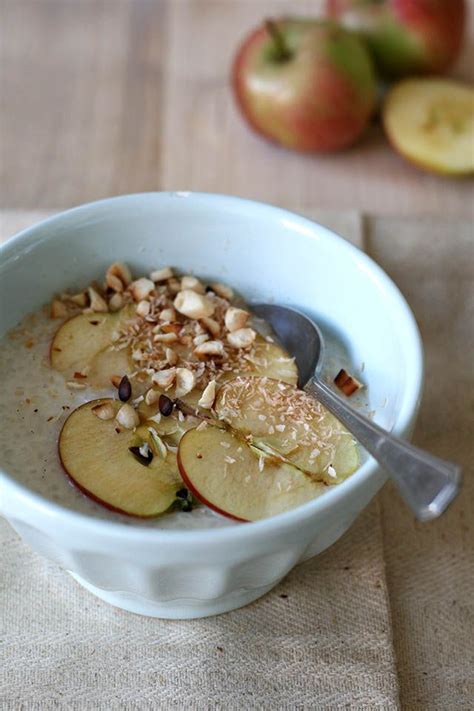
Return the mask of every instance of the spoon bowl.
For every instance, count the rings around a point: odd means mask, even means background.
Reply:
[[[319,376],[324,354],[324,340],[321,330],[313,321],[300,312],[291,308],[273,304],[253,304],[253,311],[270,324],[279,340],[295,360],[299,374],[299,386],[322,403],[332,414],[336,416],[386,471],[397,486],[402,496],[420,521],[434,519],[443,513],[459,492],[461,471],[456,464],[442,460],[392,435],[354,409],[322,381]]]

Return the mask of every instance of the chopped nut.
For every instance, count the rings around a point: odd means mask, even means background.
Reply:
[[[249,317],[249,313],[242,309],[231,306],[227,310],[225,314],[225,325],[226,329],[230,332],[234,332],[244,327]]]
[[[116,262],[110,265],[106,273],[106,283],[108,287],[119,293],[123,292],[130,283],[132,279],[130,270],[126,264],[120,262]]]
[[[215,337],[220,334],[221,328],[218,322],[212,318],[206,317],[201,318],[201,322],[206,329]]]
[[[172,386],[177,376],[176,368],[172,367],[173,368],[164,369],[155,373],[152,377],[152,383],[163,389],[167,389]]]
[[[150,279],[154,282],[159,282],[164,281],[173,277],[173,272],[170,267],[166,267],[161,269],[152,271],[150,275]]]
[[[151,436],[152,441],[156,451],[163,459],[166,459],[168,451],[163,441],[156,431],[153,427],[149,427],[148,430]]]
[[[115,411],[113,405],[109,402],[104,402],[92,407],[92,413],[100,419],[105,420],[109,420],[115,417]]]
[[[161,321],[172,322],[174,321],[176,317],[176,313],[175,309],[171,308],[166,308],[161,311],[159,315],[159,320]]]
[[[241,328],[227,335],[227,340],[233,347],[238,348],[246,348],[252,345],[257,335],[255,331],[251,328]]]
[[[170,348],[166,348],[165,351],[165,358],[169,365],[175,365],[178,361],[178,356],[176,352],[174,350]]]
[[[194,345],[198,346],[205,342],[209,340],[209,335],[205,333],[194,337],[193,340]]]
[[[334,382],[339,389],[347,396],[351,396],[358,390],[363,387],[363,384],[358,381],[355,377],[350,375],[345,369],[341,369],[337,375],[334,379]]]
[[[209,285],[215,293],[222,298],[229,300],[233,298],[234,294],[233,290],[225,284],[219,283],[213,283]]]
[[[118,388],[121,382],[122,378],[122,376],[118,375],[112,375],[110,378],[110,380],[113,386],[117,388]]]
[[[109,307],[110,311],[115,312],[121,309],[123,305],[123,298],[121,293],[116,292],[112,296],[109,301]]]
[[[154,288],[154,283],[149,279],[142,277],[135,281],[130,285],[130,291],[135,301],[140,301],[147,298],[151,292]]]
[[[62,302],[56,299],[51,302],[50,316],[53,319],[63,318],[67,316],[68,312],[67,306]]]
[[[203,357],[203,358],[215,356],[222,357],[224,354],[224,347],[222,341],[212,340],[201,344],[197,346],[194,350],[194,354],[200,358]]]
[[[214,312],[215,307],[208,298],[189,289],[185,289],[178,293],[174,301],[175,308],[181,313],[191,318],[200,319],[204,317],[210,317]]]
[[[136,308],[136,312],[139,316],[144,317],[148,316],[148,315],[150,311],[150,302],[145,300],[143,300],[138,303]]]
[[[196,277],[187,275],[182,277],[181,282],[181,290],[192,290],[198,293],[203,294],[205,293],[205,288],[203,284]]]
[[[66,384],[69,389],[74,390],[81,390],[86,388],[86,384],[82,382],[75,380],[71,380],[73,381],[67,381]]]
[[[118,411],[116,415],[116,419],[118,423],[127,429],[132,429],[139,425],[140,421],[139,416],[135,409],[129,404],[124,404]]]
[[[214,403],[216,395],[216,380],[211,380],[206,387],[203,392],[198,402],[199,406],[206,409],[211,409]]]
[[[182,328],[182,325],[178,323],[166,323],[168,324],[163,324],[161,327],[161,331],[164,333],[172,333],[179,334]]]
[[[88,299],[87,297],[87,293],[85,292],[80,292],[80,293],[70,296],[70,301],[71,301],[78,306],[82,308],[86,307]]]
[[[103,298],[93,287],[89,287],[88,291],[90,302],[90,309],[94,312],[108,312],[108,306],[106,302]]]
[[[169,279],[167,285],[169,292],[173,294],[177,294],[181,289],[181,283],[179,279],[173,277]]]
[[[190,392],[194,388],[195,384],[195,377],[194,373],[190,370],[186,368],[176,368],[176,397],[180,398]]]
[[[153,337],[154,342],[172,343],[178,340],[178,337],[176,333],[172,332],[168,333],[158,333]]]
[[[157,402],[158,401],[160,397],[160,393],[152,388],[150,388],[147,392],[145,396],[145,401],[146,405],[150,406]]]

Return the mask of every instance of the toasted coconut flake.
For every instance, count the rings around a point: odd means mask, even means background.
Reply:
[[[154,283],[149,279],[143,277],[131,283],[129,288],[133,298],[137,302],[146,299],[154,289]]]
[[[256,336],[256,331],[251,328],[241,328],[227,335],[227,340],[232,347],[237,348],[247,348],[252,345],[255,340]]]
[[[173,271],[170,267],[164,267],[164,268],[157,270],[152,271],[150,275],[150,279],[154,282],[159,282],[164,281],[173,277],[174,276]]]
[[[116,262],[110,265],[106,273],[106,283],[108,287],[119,293],[123,292],[130,283],[132,279],[130,270],[126,264],[121,262]]]
[[[50,315],[52,319],[65,318],[68,314],[68,310],[66,304],[57,299],[54,299],[51,304]]]
[[[211,409],[214,403],[216,395],[216,380],[211,380],[206,387],[203,392],[198,402],[199,406],[206,409]]]
[[[223,357],[225,353],[222,341],[212,340],[200,344],[194,349],[194,353],[198,358]]]
[[[205,296],[197,293],[194,290],[186,289],[179,292],[174,301],[175,308],[181,313],[190,318],[199,319],[212,316],[214,312],[215,308],[214,304]]]
[[[234,295],[233,289],[228,286],[224,284],[220,283],[213,283],[209,285],[213,291],[219,296],[230,301]]]
[[[176,368],[172,367],[173,368],[164,369],[155,373],[152,377],[152,383],[165,390],[172,386],[176,378],[177,374]]]
[[[108,307],[107,303],[104,299],[93,287],[89,287],[88,292],[90,303],[90,307],[91,311],[96,312],[108,312]]]
[[[76,380],[66,381],[66,385],[69,389],[74,390],[82,390],[86,388],[86,384],[80,381]]]
[[[230,332],[234,332],[244,327],[249,317],[249,313],[242,309],[236,307],[230,306],[227,310],[225,314],[225,325],[226,329]]]
[[[176,397],[178,398],[182,397],[188,393],[194,388],[196,379],[195,375],[192,371],[187,368],[176,368]]]
[[[141,300],[137,305],[136,310],[136,312],[139,316],[144,317],[148,316],[150,312],[151,305],[149,301],[145,300]]]
[[[129,404],[124,404],[118,411],[116,415],[116,419],[118,423],[127,429],[132,429],[138,426],[140,422],[139,416],[135,409]]]
[[[92,407],[92,413],[100,419],[104,420],[108,420],[113,419],[115,415],[115,411],[113,405],[109,402],[104,402]]]
[[[112,296],[109,301],[109,307],[110,311],[115,312],[120,310],[123,306],[124,302],[123,297],[121,293],[116,292]]]
[[[334,382],[339,389],[347,396],[351,396],[358,390],[365,386],[354,377],[350,375],[345,369],[341,369],[337,375],[334,379]]]

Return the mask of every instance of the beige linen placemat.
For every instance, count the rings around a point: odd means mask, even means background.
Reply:
[[[85,591],[57,566],[32,553],[3,520],[0,524],[0,616],[1,620],[0,701],[4,708],[131,709],[151,708],[206,709],[399,709],[397,676],[392,640],[389,604],[385,578],[379,504],[374,501],[345,537],[324,554],[298,567],[271,593],[246,608],[215,618],[190,621],[166,621],[136,616],[108,606]],[[330,214],[310,209],[310,216],[334,228],[357,244],[362,245],[361,219],[355,214]],[[0,218],[4,237],[46,215],[42,213],[3,212]]]

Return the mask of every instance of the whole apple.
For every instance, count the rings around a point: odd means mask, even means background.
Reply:
[[[357,37],[330,21],[284,18],[276,21],[270,21],[255,30],[245,39],[234,60],[232,71],[233,88],[238,105],[251,127],[264,136],[286,147],[302,151],[333,151],[344,148],[355,142],[368,124],[376,103],[376,79],[369,54]]]
[[[413,74],[445,72],[453,63],[461,50],[466,13],[465,0],[327,0],[327,10],[330,17],[336,19],[349,29],[357,31],[368,43],[378,69],[387,77],[397,78]]]

